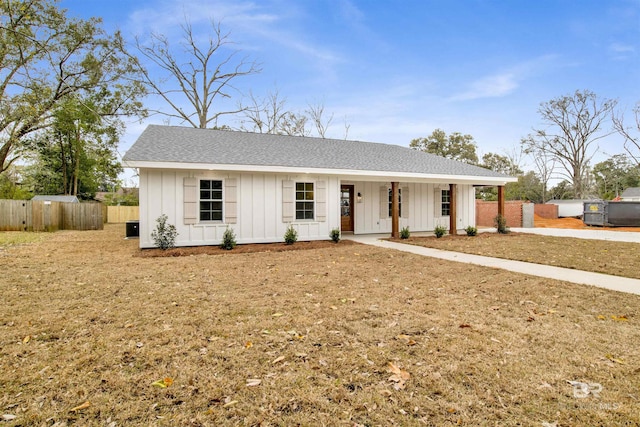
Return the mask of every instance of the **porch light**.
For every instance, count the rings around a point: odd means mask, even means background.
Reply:
[[[361,203],[362,201],[362,196],[360,192],[358,192],[357,195],[357,203]]]

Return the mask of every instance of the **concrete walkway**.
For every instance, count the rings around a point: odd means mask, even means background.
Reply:
[[[535,276],[566,281],[574,283],[590,285],[612,290],[640,295],[640,280],[578,270],[497,258],[448,251],[381,240],[389,237],[386,235],[359,235],[345,236],[344,238],[360,243],[390,249],[451,261],[468,263],[482,266],[502,269]],[[566,231],[558,229],[537,229],[541,230],[547,230]],[[536,229],[521,229],[527,232]],[[612,233],[627,234],[620,232],[610,232]],[[573,232],[583,230],[568,230]],[[640,233],[630,233],[639,235]]]

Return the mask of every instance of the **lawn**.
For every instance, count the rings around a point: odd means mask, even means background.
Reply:
[[[141,257],[135,240],[123,240],[124,226],[108,226],[103,231],[63,231],[45,235],[40,241],[1,248],[0,262],[3,267],[0,314],[0,382],[3,425],[87,425],[92,426],[345,425],[350,426],[431,425],[636,425],[639,421],[640,300],[637,296],[359,245],[341,245],[289,252],[204,254],[175,257]],[[592,384],[590,390],[568,381]]]
[[[439,239],[432,236],[428,237],[411,237],[406,240],[394,240],[398,242],[439,249],[541,264],[640,279],[640,244],[633,243],[546,236],[522,233],[499,234],[491,232],[485,232],[473,237],[462,235],[446,235]]]

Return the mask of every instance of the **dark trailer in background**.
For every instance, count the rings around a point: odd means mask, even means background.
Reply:
[[[640,227],[640,202],[629,202],[621,201],[619,202],[601,201],[584,202],[583,222],[587,225],[602,226],[609,226]]]

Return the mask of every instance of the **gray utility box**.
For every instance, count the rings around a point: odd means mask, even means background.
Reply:
[[[584,202],[583,222],[587,225],[604,226],[615,226],[640,227],[640,202],[620,202],[600,201]]]

